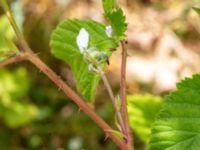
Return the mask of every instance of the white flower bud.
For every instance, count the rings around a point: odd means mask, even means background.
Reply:
[[[112,26],[108,25],[110,26],[106,26],[106,33],[108,37],[112,37]]]
[[[81,28],[79,33],[76,39],[76,42],[78,46],[81,53],[82,53],[86,50],[88,49],[89,38],[89,34],[85,28]]]

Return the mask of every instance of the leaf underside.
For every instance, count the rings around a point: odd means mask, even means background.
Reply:
[[[105,51],[110,57],[111,53],[109,50],[111,48],[115,48],[118,46],[117,45],[113,39],[109,38],[106,34],[105,30],[105,26],[95,21],[90,20],[86,21],[74,20],[66,20],[61,23],[56,29],[53,34],[51,39],[51,43],[52,51],[53,55],[69,64],[74,75],[76,81],[76,85],[78,90],[86,100],[90,101],[94,100],[96,92],[97,87],[100,79],[99,75],[93,73],[88,70],[88,64],[84,59],[82,54],[81,54],[76,42],[76,38],[81,28],[85,28],[89,34],[89,47],[95,47],[99,49],[101,51]]]
[[[183,81],[177,85],[177,90],[171,93],[167,98],[162,110],[159,115],[153,126],[152,131],[152,136],[150,141],[150,145],[149,149],[152,150],[196,150],[200,149],[200,74],[192,76],[192,78],[188,78]]]

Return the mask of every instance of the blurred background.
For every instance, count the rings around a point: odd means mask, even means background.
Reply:
[[[119,4],[123,9],[127,19],[128,29],[126,33],[128,42],[127,81],[129,119],[134,137],[136,150],[143,150],[147,149],[151,126],[157,113],[161,108],[163,101],[163,97],[171,91],[175,90],[176,83],[182,79],[200,71],[200,17],[190,8],[198,2],[197,0],[184,1],[180,0],[118,0]],[[47,78],[37,69],[31,64],[27,62],[21,62],[10,65],[0,69],[0,149],[5,150],[30,150],[34,149],[49,150],[117,150],[117,146],[109,140],[105,140],[105,135],[90,118],[78,110],[77,106],[73,103]],[[71,87],[75,89],[75,81],[68,65],[57,59],[51,55],[49,43],[52,32],[61,20],[72,18],[85,19],[91,19],[107,23],[103,16],[103,11],[101,0],[10,0],[9,2],[17,22],[24,34],[30,46],[39,56],[42,60],[46,63],[68,83]],[[16,38],[1,8],[0,9],[0,62],[13,55],[11,51],[16,49],[12,41],[16,41]],[[115,128],[115,120],[112,106],[104,86],[101,83],[98,89],[94,107],[98,113],[110,124]],[[116,96],[119,92],[120,68],[119,62],[121,52],[119,48],[112,56],[106,73],[110,81]]]

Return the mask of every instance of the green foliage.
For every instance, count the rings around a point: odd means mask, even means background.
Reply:
[[[166,101],[163,107],[163,109],[160,113],[154,125],[152,130],[152,134],[150,142],[150,150],[170,149],[183,150],[195,150],[199,149],[200,145],[200,133],[199,135],[200,127],[199,125],[200,119],[200,75],[195,75],[191,78],[188,78],[183,81],[177,85],[177,90],[166,97]]]
[[[109,13],[111,11],[116,8],[117,8],[116,0],[103,0],[103,6],[105,14]]]
[[[15,32],[10,24],[9,20],[8,20],[6,15],[4,15],[0,17],[0,61],[4,60],[9,57],[13,55],[15,52],[16,54],[18,50],[14,43],[14,41],[16,38]],[[12,9],[14,16],[14,17],[17,23],[19,28],[22,30],[23,23],[24,21],[24,15],[22,9],[22,5],[20,0],[17,0],[11,4]]]
[[[15,37],[15,34],[6,16],[5,15],[0,17],[0,61],[6,59],[4,58],[8,57],[14,53],[12,52],[17,50],[13,42],[12,42]]]
[[[129,96],[127,97],[128,103],[128,110],[130,125],[131,127],[139,137],[140,139],[146,143],[149,141],[150,137],[151,130],[152,124],[155,120],[155,118],[157,114],[160,110],[162,106],[163,102],[161,98],[159,97],[148,95],[135,95],[133,96]]]
[[[16,39],[15,33],[11,26],[9,21],[6,16],[7,15],[4,15],[0,17],[0,61],[2,61],[9,57],[10,57],[15,53],[17,52],[17,49],[13,41]],[[24,15],[22,9],[21,1],[19,0],[18,0],[11,4],[11,5],[14,16],[17,23],[20,29],[22,30],[22,26],[24,21]]]
[[[198,4],[192,7],[194,11],[195,10],[199,16],[200,14],[200,5]]]
[[[0,72],[0,117],[4,119],[5,123],[10,127],[15,128],[26,124],[33,120],[36,117],[37,113],[37,109],[34,105],[27,102],[26,94],[28,90],[29,86],[29,81],[27,77],[27,73],[25,69],[21,68],[13,72],[10,72],[6,70],[1,69]]]
[[[124,15],[122,9],[118,8],[119,9],[114,9],[114,10],[106,14],[107,19],[110,21],[113,31],[113,35],[115,39],[120,40],[124,39],[125,35],[125,32],[127,28],[127,24],[125,22],[126,20]]]
[[[96,47],[96,48],[101,51],[105,51],[110,57],[111,53],[109,50],[111,48],[116,48],[117,44],[111,39],[107,36],[105,30],[105,26],[97,22],[93,21],[68,20],[61,23],[54,32],[52,36],[51,41],[52,53],[58,58],[66,62],[70,65],[72,71],[75,76],[76,83],[78,91],[88,100],[93,100],[95,96],[96,90],[100,79],[99,75],[93,73],[88,70],[88,64],[85,60],[82,54],[81,54],[76,42],[77,35],[78,35],[81,28],[85,28],[88,31],[89,35],[89,47]],[[106,63],[105,61],[104,64]]]
[[[110,23],[112,27],[113,32],[113,36],[117,41],[122,40],[125,38],[125,33],[127,28],[126,19],[123,13],[122,9],[117,7],[116,2],[115,0],[103,0],[103,4],[104,8],[105,16]]]

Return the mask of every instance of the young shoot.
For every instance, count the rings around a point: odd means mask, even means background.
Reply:
[[[76,39],[77,44],[81,53],[83,54],[84,58],[89,64],[88,68],[90,72],[91,71],[92,71],[96,73],[100,73],[102,71],[101,67],[103,63],[107,60],[108,60],[108,54],[106,52],[102,51],[95,47],[88,48],[89,42],[89,34],[85,28],[81,28],[78,35]]]

